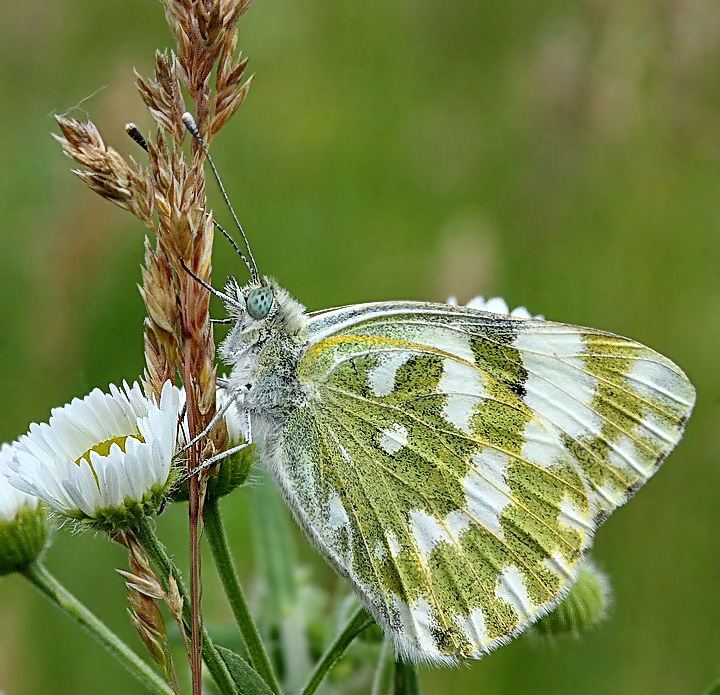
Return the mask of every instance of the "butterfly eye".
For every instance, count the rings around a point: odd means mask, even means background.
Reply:
[[[265,287],[252,289],[248,295],[246,301],[247,310],[251,317],[257,320],[265,318],[268,314],[272,306],[274,297],[272,289]]]

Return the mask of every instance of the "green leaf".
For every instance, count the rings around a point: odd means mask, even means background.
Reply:
[[[232,651],[216,644],[216,649],[226,666],[234,682],[238,689],[238,693],[242,695],[273,695],[273,693],[260,676],[247,662],[238,655]]]
[[[720,681],[710,687],[705,693],[705,695],[720,695]]]

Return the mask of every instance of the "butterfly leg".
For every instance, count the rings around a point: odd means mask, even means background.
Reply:
[[[180,481],[183,482],[212,465],[252,445],[252,442],[247,442],[231,448],[216,455],[205,461],[199,466],[187,473]]]
[[[239,392],[235,394],[231,393],[222,407],[216,413],[204,430],[197,435],[189,442],[177,452],[173,458],[175,459],[179,457],[209,433],[217,423],[235,403],[235,399],[239,394]]]
[[[249,413],[245,410],[247,430],[246,439],[244,443],[226,450],[206,460],[199,466],[186,473],[181,480],[182,483],[206,468],[247,448],[253,444],[252,436],[251,423]]]

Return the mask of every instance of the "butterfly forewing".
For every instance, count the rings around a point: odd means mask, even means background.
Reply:
[[[474,363],[512,390],[544,423],[555,430],[586,480],[597,522],[626,501],[653,472],[678,441],[694,403],[695,391],[683,372],[668,359],[634,341],[600,331],[544,321],[511,318],[458,307],[411,302],[370,304],[338,309],[316,319],[316,341],[333,332],[380,336],[420,342],[449,352]]]

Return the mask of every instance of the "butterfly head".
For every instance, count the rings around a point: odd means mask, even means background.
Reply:
[[[235,278],[231,277],[226,285],[224,293],[225,307],[230,318],[237,324],[242,324],[248,327],[258,327],[265,323],[272,322],[279,309],[278,302],[279,296],[284,292],[271,277],[264,277],[256,282],[250,282],[243,286],[238,283]]]
[[[297,335],[301,330],[305,320],[303,315],[304,309],[288,292],[279,286],[273,278],[264,277],[258,282],[251,282],[241,287],[234,278],[230,278],[225,288],[225,303],[227,312],[234,324],[224,341],[221,350],[228,361],[253,345],[262,344],[277,336]]]

